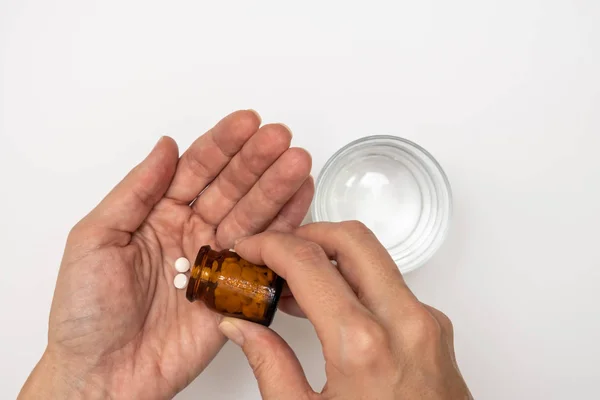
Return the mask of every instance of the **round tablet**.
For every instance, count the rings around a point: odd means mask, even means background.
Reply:
[[[177,274],[174,279],[174,286],[178,289],[182,289],[186,287],[188,282],[188,277],[184,274]]]
[[[181,257],[176,260],[174,264],[175,268],[178,272],[183,273],[187,272],[190,268],[190,262],[187,258],[183,257]]]

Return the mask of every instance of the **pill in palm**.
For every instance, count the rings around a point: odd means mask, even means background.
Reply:
[[[179,273],[181,274],[177,274],[174,279],[174,286],[178,289],[182,289],[186,287],[188,282],[188,278],[185,274]]]
[[[190,268],[190,262],[187,258],[183,257],[181,257],[176,260],[174,265],[176,270],[181,273],[183,273],[187,272]]]

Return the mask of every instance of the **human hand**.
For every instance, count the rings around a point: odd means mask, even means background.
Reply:
[[[298,227],[305,215],[313,195],[310,156],[302,149],[289,149],[291,134],[283,125],[265,125],[259,129],[260,119],[253,111],[238,111],[226,117],[199,139],[179,158],[176,143],[170,138],[162,138],[146,159],[129,173],[96,208],[73,228],[68,238],[56,285],[50,316],[47,349],[20,394],[20,398],[91,398],[162,399],[171,398],[193,380],[215,356],[226,340],[218,329],[220,317],[200,303],[189,303],[183,292],[173,287],[174,261],[181,255],[193,260],[202,245],[208,244],[217,249],[232,247],[235,239],[267,229],[285,231]]]
[[[268,232],[241,240],[235,247],[236,251],[249,261],[266,265],[285,278],[294,297],[280,299],[281,308],[293,314],[307,317],[313,325],[322,344],[326,365],[327,384],[319,394],[312,390],[292,349],[273,331],[260,325],[236,319],[224,319],[220,327],[229,338],[242,347],[254,371],[264,400],[353,399],[408,399],[451,400],[472,399],[456,363],[451,322],[443,313],[420,302],[407,287],[397,267],[385,249],[365,226],[356,222],[310,224],[297,229],[295,235]],[[338,269],[330,262],[330,258],[337,261]]]

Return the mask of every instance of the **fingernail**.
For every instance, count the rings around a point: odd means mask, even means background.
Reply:
[[[219,326],[220,331],[230,340],[240,347],[243,345],[245,339],[242,332],[238,327],[234,325],[234,323],[227,320],[223,320]]]
[[[247,111],[253,112],[257,117],[259,121],[259,123],[262,123],[262,119],[260,115],[256,110],[252,109],[248,109]]]

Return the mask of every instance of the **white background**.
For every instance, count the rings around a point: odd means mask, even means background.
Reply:
[[[455,206],[452,233],[432,262],[406,278],[420,299],[442,309],[455,321],[458,361],[476,399],[600,399],[600,231],[600,1],[591,0],[320,1],[84,1],[0,0],[0,238],[2,278],[0,282],[0,399],[14,398],[45,346],[49,306],[66,233],[165,133],[174,137],[182,149],[224,115],[237,108],[257,108],[265,122],[285,122],[294,132],[294,145],[305,147],[313,154],[315,176],[331,153],[351,140],[370,134],[394,134],[413,140],[432,152],[448,173],[454,192]],[[239,350],[229,344],[209,368],[176,399],[259,399],[253,376]],[[309,323],[279,314],[273,327],[295,348],[316,390],[325,383],[319,344]]]

